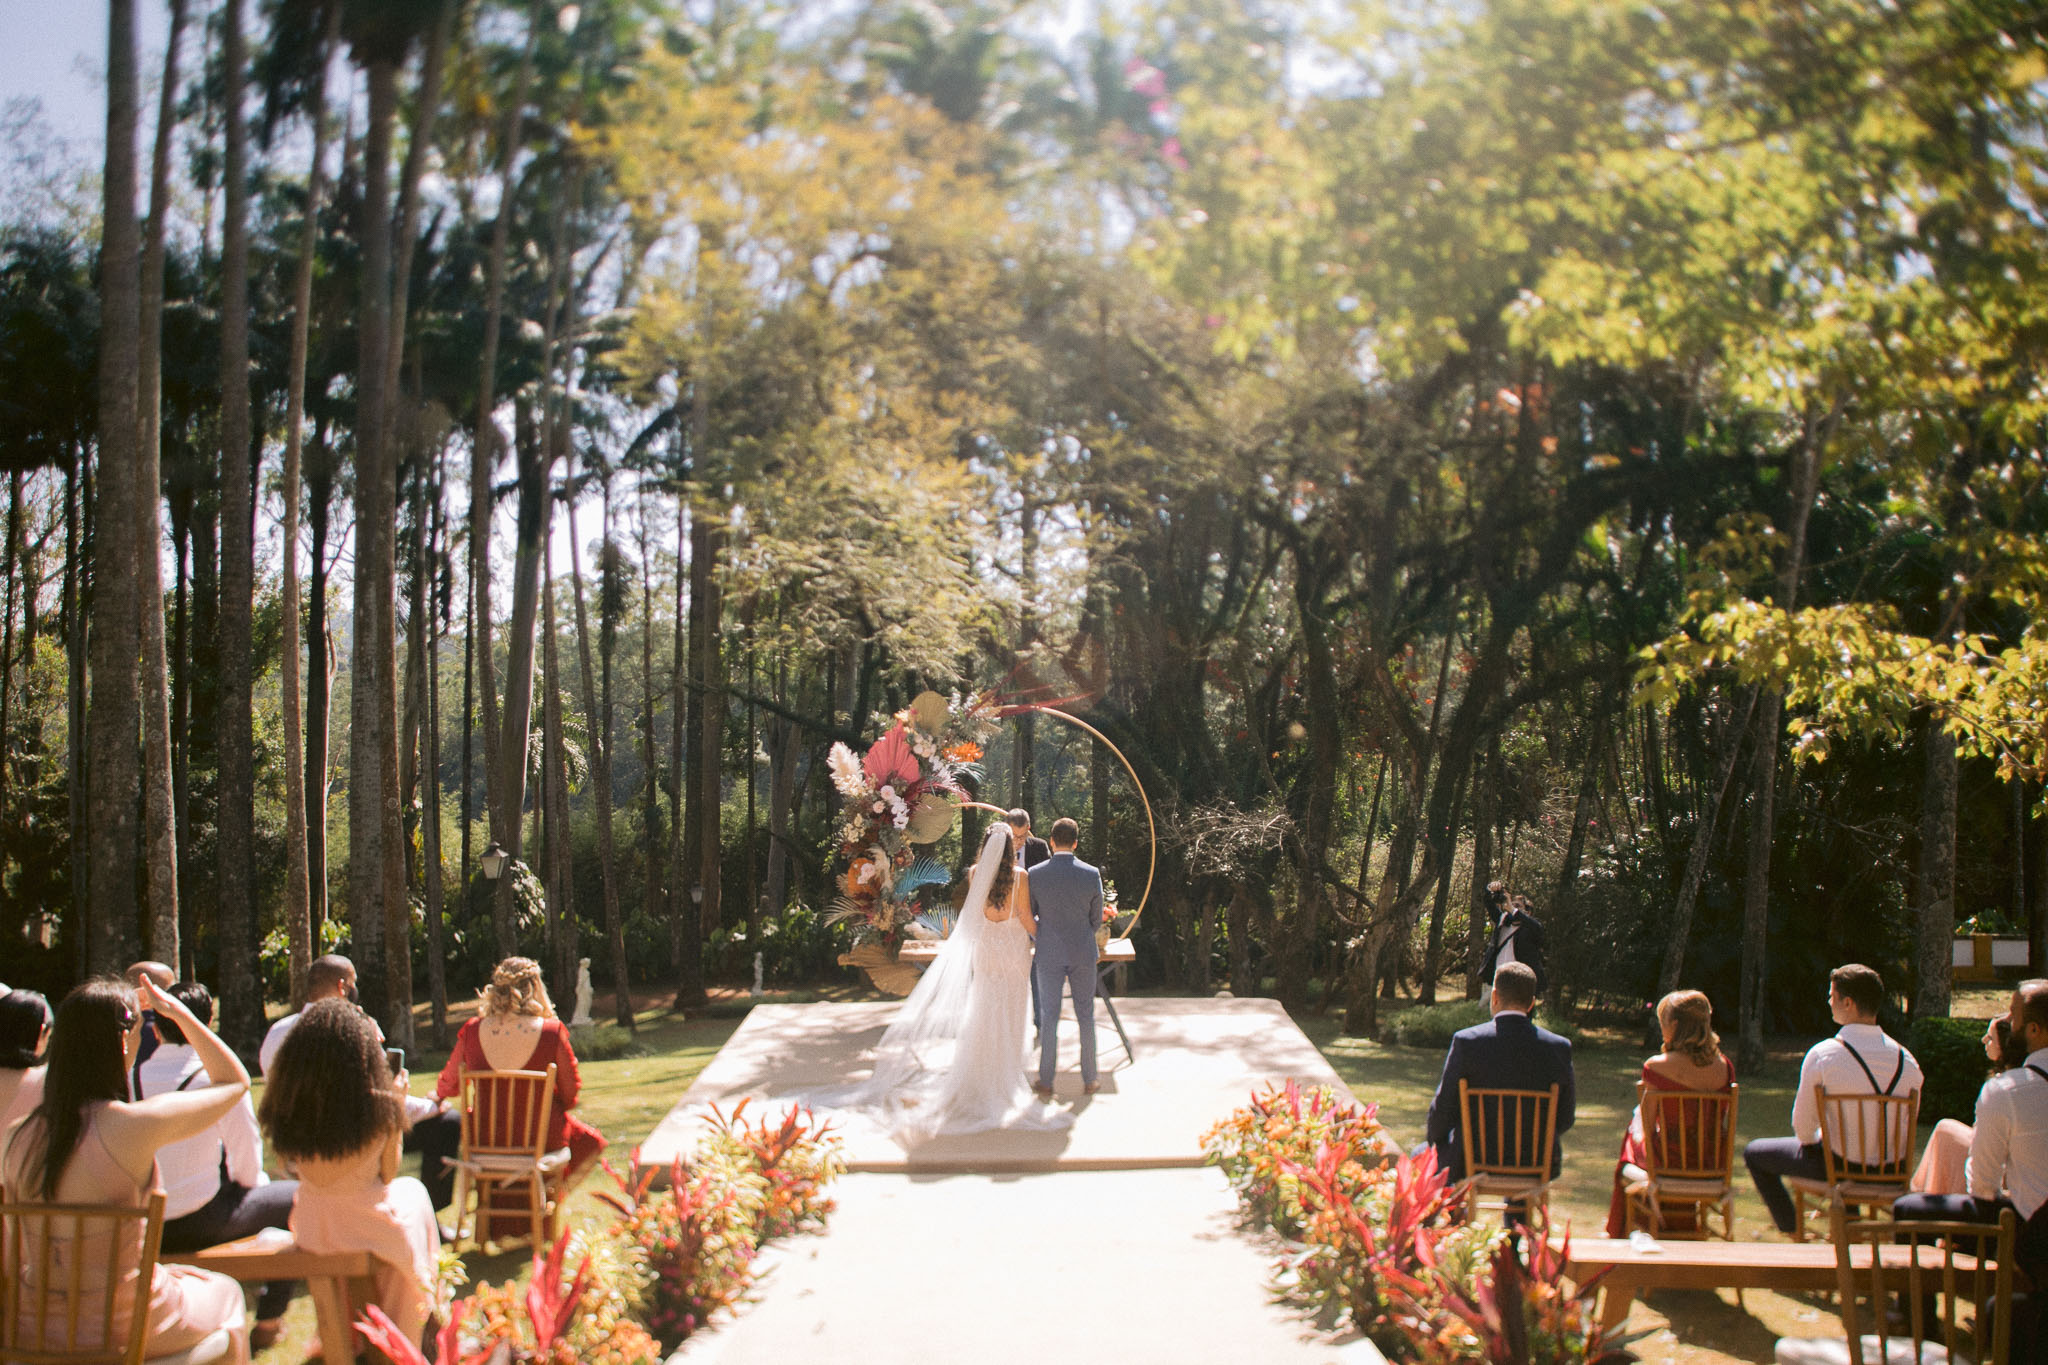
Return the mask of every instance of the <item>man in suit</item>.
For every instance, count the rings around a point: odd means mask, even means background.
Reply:
[[[1482,967],[1481,978],[1490,982],[1495,978],[1500,967],[1515,961],[1529,967],[1534,976],[1536,996],[1543,996],[1547,984],[1544,966],[1544,931],[1541,922],[1531,913],[1532,907],[1527,897],[1519,894],[1512,897],[1507,910],[1495,924]]]
[[[1022,850],[1022,860],[1027,871],[1048,860],[1053,855],[1046,841],[1031,834],[1031,817],[1028,811],[1018,808],[1009,811],[1005,817],[1013,832],[1013,837]]]
[[[1052,1094],[1062,987],[1070,991],[1079,1030],[1081,1075],[1085,1094],[1099,1089],[1093,1009],[1099,953],[1094,934],[1102,919],[1104,892],[1099,870],[1074,856],[1080,828],[1072,818],[1062,817],[1051,826],[1051,858],[1029,873],[1029,892],[1035,928],[1034,978],[1038,986],[1040,1063],[1034,1090],[1041,1095]]]
[[[1554,1081],[1559,1087],[1555,1130],[1560,1139],[1575,1120],[1575,1090],[1570,1041],[1537,1026],[1528,1015],[1536,996],[1536,976],[1528,964],[1516,961],[1503,964],[1494,976],[1491,1000],[1492,1020],[1454,1034],[1427,1120],[1427,1145],[1435,1150],[1439,1164],[1455,1181],[1465,1177],[1465,1135],[1461,1131],[1459,1083],[1462,1079],[1477,1088],[1547,1089]],[[1561,1163],[1561,1142],[1553,1158],[1553,1174]],[[1526,1113],[1525,1126],[1533,1129],[1537,1119],[1533,1113]]]

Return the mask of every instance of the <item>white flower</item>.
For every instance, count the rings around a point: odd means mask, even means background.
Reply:
[[[867,783],[860,760],[844,742],[835,742],[828,755],[828,763],[833,783],[842,795],[849,798],[861,797],[867,791]]]

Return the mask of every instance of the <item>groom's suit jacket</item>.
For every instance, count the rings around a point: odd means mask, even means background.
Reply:
[[[1092,965],[1099,956],[1094,933],[1101,922],[1104,894],[1100,871],[1069,852],[1054,852],[1047,861],[1029,870],[1029,888],[1033,912],[1038,921],[1036,960],[1049,966]]]

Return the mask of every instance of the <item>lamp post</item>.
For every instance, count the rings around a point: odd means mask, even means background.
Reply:
[[[481,871],[487,880],[496,881],[501,879],[510,857],[496,841],[492,841],[481,853],[479,859]]]

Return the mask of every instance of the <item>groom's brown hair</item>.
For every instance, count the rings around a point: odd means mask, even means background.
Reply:
[[[1052,824],[1049,835],[1050,841],[1054,847],[1072,849],[1078,844],[1079,834],[1079,827],[1076,821],[1069,817],[1061,817]]]

